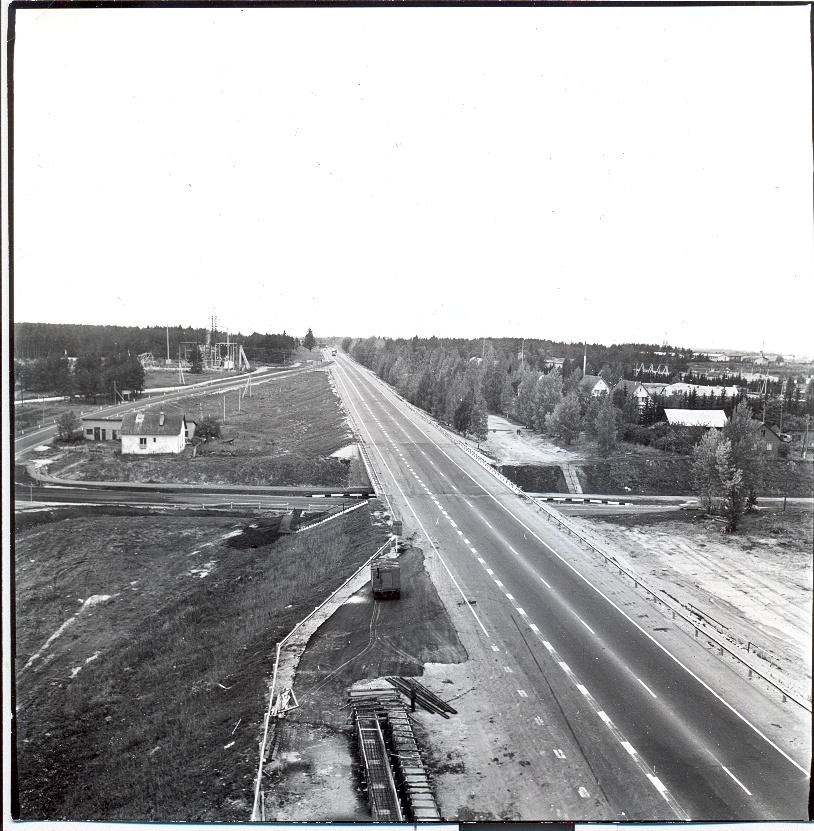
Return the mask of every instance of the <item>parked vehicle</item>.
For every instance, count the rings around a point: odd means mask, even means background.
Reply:
[[[391,559],[376,558],[371,564],[371,576],[372,592],[375,599],[390,597],[400,597],[400,567],[399,563]]]

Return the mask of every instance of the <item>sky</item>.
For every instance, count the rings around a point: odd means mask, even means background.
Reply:
[[[814,298],[809,7],[557,8],[198,8],[18,10],[14,59],[14,248],[13,320],[59,323],[208,326],[215,314],[220,329],[328,336],[519,337],[598,343],[642,342],[814,356],[810,319]]]

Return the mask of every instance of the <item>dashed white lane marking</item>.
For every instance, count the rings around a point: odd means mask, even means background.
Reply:
[[[752,796],[751,792],[747,789],[745,785],[737,779],[731,771],[726,767],[722,765],[723,770],[742,788],[747,795]]]
[[[652,692],[652,691],[642,680],[637,678],[637,680],[644,688],[653,698],[657,698],[656,694]]]
[[[517,690],[518,694],[523,698],[527,698],[528,697],[526,692],[523,690]]]
[[[551,588],[550,584],[548,584],[541,576],[541,580],[550,590]]]
[[[489,521],[484,520],[483,520],[486,525],[490,528],[494,527],[488,522]]]
[[[585,696],[589,695],[588,691],[586,687],[580,683],[577,683],[576,686],[579,691]]]
[[[515,611],[520,615],[524,617],[526,617],[526,613],[524,609],[520,607],[515,607]]]
[[[531,630],[535,632],[535,633],[539,633],[540,631],[536,624],[535,624],[531,623],[530,626]]]
[[[632,756],[636,755],[636,752],[632,745],[626,740],[621,742],[624,749]]]
[[[487,567],[486,569],[485,569],[488,574],[492,575],[494,574],[493,570]]]
[[[580,619],[579,619],[582,624],[586,627],[591,634],[595,634],[595,633],[591,628],[584,620]]]
[[[578,792],[581,798],[589,798],[590,796],[589,792],[587,790],[584,786],[581,786],[578,788]]]
[[[485,564],[485,560],[481,557],[478,556],[477,558],[478,560],[481,564]],[[475,553],[474,550],[473,548],[473,553]]]
[[[468,546],[470,545],[470,541],[466,538],[463,539],[464,543]]]
[[[505,593],[505,596],[510,600],[514,600],[514,596],[509,593]]]
[[[497,580],[495,580],[496,585],[501,588],[503,588],[503,585],[501,581]]]
[[[491,644],[491,647],[493,651],[498,652],[500,651],[496,644]]]
[[[473,554],[477,554],[477,550],[475,548],[470,546],[470,550]],[[478,558],[478,559],[482,561],[481,558]]]
[[[509,667],[508,666],[504,666],[504,671],[508,674],[513,674],[513,670]]]
[[[564,671],[570,675],[571,671],[567,663],[566,663],[562,661],[558,661],[559,665]]]
[[[556,757],[560,759],[564,759],[566,758],[564,753],[561,749],[557,748],[553,750],[553,752]]]
[[[450,519],[450,524],[455,528],[457,528],[457,525],[454,520]]]
[[[603,722],[607,724],[609,724],[610,723],[610,719],[605,712],[600,710],[599,712],[598,710],[598,715]]]

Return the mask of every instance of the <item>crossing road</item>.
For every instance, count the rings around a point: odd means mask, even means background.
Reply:
[[[512,706],[492,713],[489,726],[528,759],[537,759],[529,777],[506,780],[522,819],[609,819],[663,821],[805,820],[807,816],[810,745],[809,714],[777,701],[706,652],[633,593],[626,593],[611,574],[597,569],[526,500],[522,500],[365,369],[341,354],[330,369],[396,511],[402,515],[406,533],[416,532],[427,552],[441,563],[443,577],[472,616],[477,639],[466,647],[495,657],[504,676],[499,681],[513,698]],[[541,797],[544,782],[560,759],[568,759],[570,780],[575,787],[596,796],[582,817]]]

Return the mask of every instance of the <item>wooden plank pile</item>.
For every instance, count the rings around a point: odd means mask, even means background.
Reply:
[[[438,714],[448,719],[450,714],[458,714],[456,710],[414,679],[408,679],[397,677],[387,677],[386,680],[411,700],[414,694],[416,703],[429,712]]]
[[[400,695],[391,684],[379,687],[351,690],[350,697],[352,716],[357,726],[357,736],[361,736],[358,725],[364,724],[366,732],[372,730],[374,720],[378,725],[383,739],[392,782],[400,803],[399,807],[409,820],[416,822],[439,822],[440,817],[428,774],[412,730],[410,719]],[[365,768],[368,796],[374,818],[382,822],[386,817],[378,817],[379,807],[374,808],[374,802],[378,800],[382,788],[370,789],[373,777],[379,784],[382,778],[381,773],[375,766],[372,773],[367,773],[369,761],[365,756],[371,743],[362,746],[360,737],[360,751]]]

